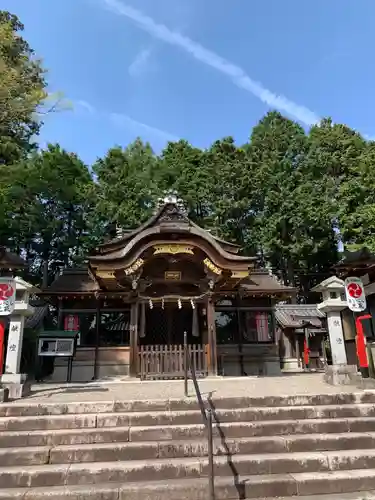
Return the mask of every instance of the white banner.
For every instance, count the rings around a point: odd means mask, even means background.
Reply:
[[[14,311],[16,296],[16,284],[14,278],[0,278],[0,316],[4,316],[9,315]]]
[[[345,289],[347,302],[349,309],[355,312],[361,312],[365,310],[367,306],[366,301],[366,297],[362,280],[357,277],[349,277],[345,279]]]

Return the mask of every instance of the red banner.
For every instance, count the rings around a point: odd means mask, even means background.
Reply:
[[[4,344],[5,328],[4,321],[0,320],[0,375],[3,375],[4,355]]]
[[[307,367],[309,363],[309,358],[310,350],[308,346],[306,338],[304,340],[304,359],[305,367]]]
[[[367,315],[358,316],[356,319],[357,343],[356,341],[357,347],[357,355],[360,368],[368,368],[369,365],[366,347],[366,342],[363,327],[362,321],[366,319],[370,319],[371,315],[367,314]]]
[[[79,329],[79,319],[77,315],[67,315],[64,320],[64,330],[67,331],[78,331]]]

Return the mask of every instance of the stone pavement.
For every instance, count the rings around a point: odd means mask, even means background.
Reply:
[[[174,399],[184,398],[184,380],[151,381],[123,380],[114,379],[92,382],[84,384],[73,383],[69,384],[35,384],[32,388],[32,394],[26,399],[36,402],[75,402],[80,401],[84,402],[105,401]],[[334,394],[346,392],[358,392],[358,388],[347,386],[330,386],[323,381],[323,375],[318,373],[312,374],[290,374],[277,377],[248,377],[234,378],[222,377],[208,378],[199,380],[200,388],[203,396],[207,396],[211,393],[214,398],[237,397],[287,396],[313,394]],[[189,380],[189,397],[195,398],[194,388],[192,384]]]

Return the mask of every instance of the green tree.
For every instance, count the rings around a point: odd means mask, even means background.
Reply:
[[[67,152],[58,145],[48,145],[47,149],[35,153],[13,168],[6,187],[3,191],[3,202],[6,212],[1,214],[6,222],[5,230],[9,246],[24,254],[30,263],[30,278],[46,286],[55,273],[57,268],[79,263],[86,256],[91,246],[89,226],[89,213],[92,203],[93,182],[88,168],[75,154]]]
[[[365,182],[364,173],[366,169],[366,163],[371,162],[371,149],[367,148],[366,142],[362,136],[352,129],[343,124],[333,124],[332,119],[324,119],[321,123],[310,130],[308,152],[305,163],[305,174],[313,190],[304,202],[312,204],[311,210],[312,214],[315,206],[317,226],[323,221],[326,227],[329,219],[332,227],[341,235],[343,244],[354,242],[351,231],[352,223],[349,219],[359,200],[358,195],[366,187],[361,183]],[[337,257],[331,253],[331,262]]]
[[[134,143],[130,144],[124,149],[118,146],[110,149],[105,157],[98,160],[92,168],[97,181],[96,192],[96,211],[95,216],[104,223],[106,222],[116,224],[123,228],[135,228],[150,217],[154,209],[159,194],[155,183],[156,169],[158,162],[149,143],[145,144],[138,138]]]
[[[159,195],[166,191],[176,191],[184,202],[190,218],[199,225],[203,226],[207,226],[212,215],[212,190],[214,183],[213,173],[207,161],[205,152],[198,148],[192,147],[185,139],[174,143],[170,142],[161,154],[158,163],[156,182],[158,187]]]
[[[299,217],[299,204],[300,200],[296,198],[297,189],[301,182],[301,164],[304,157],[306,146],[306,136],[304,130],[296,123],[284,117],[279,112],[269,112],[252,131],[248,152],[249,160],[253,166],[252,170],[253,176],[252,180],[255,194],[254,208],[260,229],[260,236],[261,252],[266,255],[273,267],[281,271],[285,283],[295,284],[295,272],[299,259],[301,246],[304,236],[304,227],[298,223]]]
[[[357,161],[350,170],[350,174],[346,176],[340,186],[339,197],[340,201],[339,220],[340,231],[342,239],[348,250],[357,250],[363,247],[368,247],[371,251],[375,252],[375,185],[374,181],[375,167],[375,142],[369,141],[366,145]]]
[[[242,246],[245,253],[252,254],[258,252],[259,242],[259,232],[257,226],[256,214],[254,209],[255,195],[253,187],[253,166],[244,148],[238,147],[231,136],[215,142],[205,153],[206,162],[209,166],[208,170],[211,178],[209,189],[213,211],[213,229],[218,236]]]
[[[25,156],[34,145],[31,141],[32,137],[39,132],[40,122],[36,114],[47,96],[45,88],[45,73],[40,62],[34,58],[34,53],[28,44],[20,35],[24,27],[16,16],[6,11],[0,11],[0,164],[10,164]]]

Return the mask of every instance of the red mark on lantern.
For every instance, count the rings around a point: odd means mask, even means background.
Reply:
[[[4,284],[0,284],[0,301],[4,301],[9,299],[9,298],[13,296],[14,292],[14,291],[13,287],[9,284],[3,283]]]
[[[358,298],[361,296],[363,292],[362,288],[359,284],[355,283],[352,283],[347,286],[348,293],[352,298]]]

